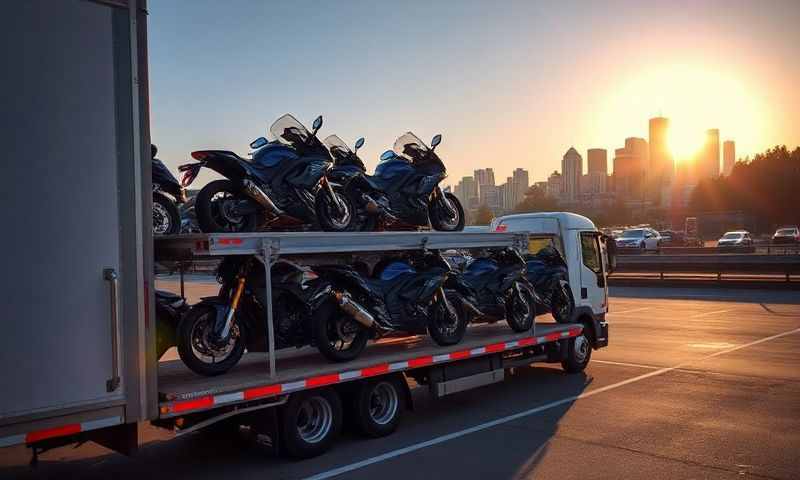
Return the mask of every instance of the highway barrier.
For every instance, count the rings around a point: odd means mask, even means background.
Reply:
[[[659,274],[663,280],[665,274],[685,273],[693,273],[716,274],[719,280],[724,274],[771,275],[784,275],[787,282],[791,280],[791,275],[800,275],[800,255],[723,254],[689,254],[683,255],[661,254],[659,255],[622,255],[617,257],[617,267],[615,273],[640,273]]]

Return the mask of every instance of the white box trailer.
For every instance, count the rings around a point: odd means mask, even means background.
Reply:
[[[306,405],[335,404],[341,398],[394,391],[395,399],[408,397],[407,375],[428,386],[437,397],[502,380],[505,369],[540,361],[575,363],[575,340],[585,336],[591,324],[535,324],[532,331],[516,335],[504,324],[471,326],[462,344],[447,348],[437,347],[424,338],[413,337],[370,345],[359,360],[332,365],[311,349],[264,354],[249,353],[229,374],[207,379],[191,373],[179,362],[159,363],[156,355],[150,167],[145,4],[144,0],[75,0],[60,2],[29,0],[4,4],[9,21],[2,32],[6,55],[2,90],[7,96],[0,114],[6,157],[0,178],[5,182],[0,210],[7,227],[0,239],[7,271],[2,280],[4,333],[0,338],[0,447],[27,444],[35,452],[90,439],[125,454],[137,449],[138,427],[145,421],[183,434],[218,423],[240,423],[266,429],[275,443],[297,456],[309,456],[331,445],[328,440],[303,446],[300,425],[290,432],[277,426]],[[355,257],[422,248],[452,249],[527,248],[526,234],[397,232],[380,234],[274,233],[189,235],[158,239],[155,249],[161,259],[181,260],[230,255],[255,255],[268,262],[279,256],[301,262],[349,262]],[[403,401],[397,401],[382,426],[373,422],[372,435],[388,433],[386,425],[395,426]]]

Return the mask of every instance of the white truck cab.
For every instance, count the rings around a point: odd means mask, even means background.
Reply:
[[[593,333],[593,346],[597,348],[606,346],[608,341],[608,328],[605,317],[608,310],[608,294],[607,277],[613,264],[606,248],[606,237],[598,230],[590,219],[577,214],[566,212],[543,212],[539,213],[515,214],[498,217],[492,220],[489,227],[490,231],[529,232],[529,253],[534,254],[547,245],[552,245],[561,253],[567,264],[570,289],[575,303],[573,322],[586,324]]]

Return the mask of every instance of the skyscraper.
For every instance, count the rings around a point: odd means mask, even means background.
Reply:
[[[582,157],[574,147],[570,147],[563,157],[562,162],[562,199],[569,201],[575,201],[580,193],[580,181],[582,174]]]
[[[731,140],[723,142],[723,173],[725,176],[729,176],[733,169],[735,162],[735,142]]]
[[[710,129],[706,131],[705,142],[698,158],[696,167],[698,180],[713,178],[719,176],[720,170],[720,154],[719,129]]]
[[[613,164],[614,187],[618,197],[623,200],[643,200],[645,184],[645,175],[647,170],[649,150],[647,141],[641,138],[630,137],[625,140],[625,147],[616,149]]]
[[[548,177],[547,183],[547,187],[546,192],[549,197],[556,199],[561,199],[563,192],[563,177],[559,172],[555,171]]]
[[[588,173],[584,176],[587,184],[583,189],[586,193],[596,194],[605,193],[607,189],[607,151],[604,149],[595,148],[587,150]]]
[[[487,168],[485,169],[479,169],[474,171],[474,176],[476,181],[478,185],[479,191],[481,186],[488,185],[494,186],[495,182],[494,173],[492,168]]]
[[[674,173],[674,161],[668,143],[669,119],[662,117],[657,117],[649,119],[649,165],[646,172],[647,184],[647,197],[656,203],[660,202],[662,189],[670,184]]]
[[[472,176],[464,176],[459,182],[454,189],[454,193],[459,199],[464,207],[468,209],[473,209],[477,207],[479,202],[478,189],[477,184]]]
[[[529,174],[527,170],[521,168],[517,168],[512,172],[511,182],[512,186],[511,189],[512,197],[509,201],[513,204],[511,208],[522,202],[529,187]]]

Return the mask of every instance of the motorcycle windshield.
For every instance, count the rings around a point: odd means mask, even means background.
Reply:
[[[334,160],[347,160],[353,153],[341,138],[334,134],[329,136],[323,140],[323,144],[327,147]]]
[[[302,123],[290,114],[287,113],[276,120],[272,125],[269,130],[274,139],[284,144],[297,148],[302,148],[302,146],[307,144],[311,134]]]
[[[409,132],[399,137],[394,144],[393,149],[397,154],[402,155],[415,161],[421,160],[426,157],[430,150],[424,142],[411,132]]]

